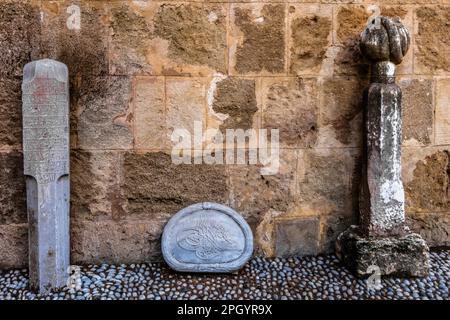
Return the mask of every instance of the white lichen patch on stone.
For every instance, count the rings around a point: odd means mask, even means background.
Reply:
[[[208,88],[207,94],[207,98],[208,110],[209,114],[213,116],[222,121],[224,121],[230,116],[227,114],[219,113],[214,111],[213,106],[214,100],[214,96],[217,86],[218,83],[226,79],[228,77],[227,76],[221,73],[215,73],[211,82]]]
[[[254,18],[254,22],[259,23],[263,23],[264,21],[264,17],[260,16],[262,17],[259,17],[255,19]]]
[[[208,21],[212,23],[216,21],[218,18],[217,14],[216,13],[212,11],[212,13],[211,11],[208,15]]]
[[[392,181],[388,180],[390,181],[385,181],[381,186],[380,191],[380,195],[382,200],[385,204],[389,204],[392,201],[404,202],[404,193],[403,186],[401,182],[402,181]]]

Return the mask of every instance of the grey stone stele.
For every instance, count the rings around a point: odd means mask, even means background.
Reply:
[[[337,256],[361,277],[373,273],[369,266],[377,266],[383,275],[426,276],[429,270],[429,249],[424,240],[417,234],[411,233],[405,224],[405,207],[404,191],[401,176],[401,149],[402,141],[401,90],[395,83],[395,66],[401,62],[410,45],[410,37],[408,31],[398,19],[380,16],[371,21],[361,35],[361,51],[372,62],[370,84],[364,95],[365,119],[365,157],[363,161],[362,178],[359,203],[360,221],[359,226],[353,226],[338,236],[336,244]]]
[[[64,286],[68,277],[68,269],[70,261],[69,218],[69,103],[68,70],[65,64],[49,59],[44,59],[28,63],[24,68],[22,88],[23,116],[23,141],[24,171],[26,182],[27,206],[29,226],[29,273],[31,288],[45,294],[54,288],[59,288]]]
[[[172,269],[183,272],[226,273],[233,272],[241,268],[251,258],[253,251],[253,237],[251,229],[243,217],[231,208],[217,203],[203,202],[186,207],[173,216],[165,226],[162,237],[162,253],[165,260]]]

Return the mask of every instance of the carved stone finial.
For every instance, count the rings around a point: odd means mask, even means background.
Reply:
[[[371,21],[361,35],[361,49],[364,55],[370,60],[374,62],[386,61],[390,61],[396,64],[400,63],[407,52],[410,44],[410,37],[408,31],[398,18],[393,18],[381,16]]]
[[[385,17],[378,17],[370,23],[362,34],[361,45],[362,51],[372,63],[371,68],[371,83],[366,91],[364,100],[365,136],[364,142],[365,156],[363,160],[360,199],[359,205],[360,213],[360,226],[353,226],[340,234],[336,242],[336,255],[360,276],[368,276],[373,272],[372,267],[376,266],[382,275],[399,274],[409,276],[426,276],[429,270],[429,250],[424,240],[417,234],[411,233],[405,224],[405,202],[401,171],[402,123],[401,88],[395,84],[395,65],[400,63],[407,51],[410,44],[408,31],[399,20]]]

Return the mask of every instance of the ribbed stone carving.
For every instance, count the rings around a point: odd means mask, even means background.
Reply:
[[[411,233],[405,225],[405,201],[401,173],[402,117],[402,92],[395,82],[395,66],[401,62],[410,45],[410,39],[408,31],[398,19],[377,16],[367,27],[361,36],[361,49],[366,58],[372,62],[371,67],[370,85],[365,94],[365,132],[364,144],[365,150],[363,164],[359,206],[360,212],[360,226],[353,226],[338,237],[337,244],[337,255],[359,275],[368,274],[371,266],[379,267],[382,274],[400,274],[417,276],[426,275],[429,268],[428,248],[424,240],[418,235]]]

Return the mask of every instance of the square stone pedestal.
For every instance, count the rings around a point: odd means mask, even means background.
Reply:
[[[358,227],[354,225],[339,235],[336,241],[336,254],[343,263],[359,277],[367,277],[374,272],[368,268],[372,265],[379,267],[381,275],[403,276],[412,277],[416,276],[418,277],[427,276],[430,268],[429,261],[429,249],[425,241],[418,234],[412,233],[408,233],[402,236],[377,238],[370,238],[362,236]]]

